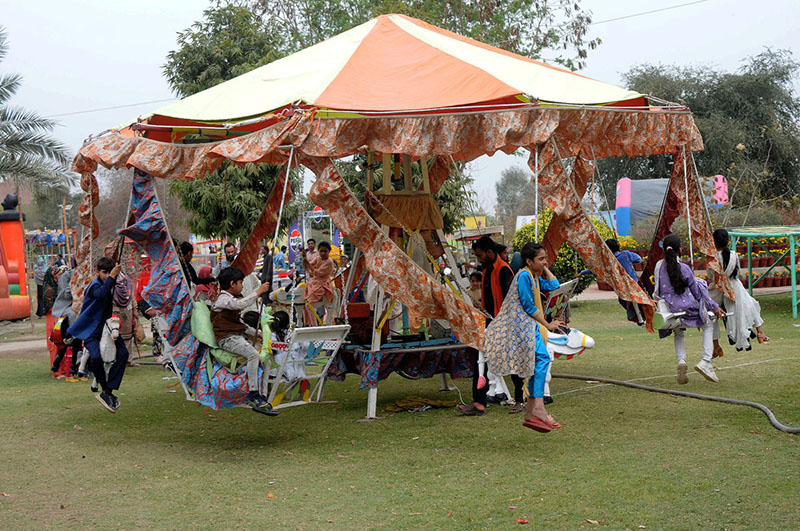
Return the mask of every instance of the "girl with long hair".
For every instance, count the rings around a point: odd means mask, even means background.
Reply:
[[[713,351],[713,322],[707,313],[711,311],[719,318],[725,315],[720,307],[709,295],[707,287],[704,281],[696,278],[689,266],[680,262],[681,244],[678,235],[670,235],[663,239],[662,245],[666,256],[656,264],[654,276],[655,284],[654,297],[665,300],[673,313],[686,312],[681,321],[688,327],[699,328],[703,335],[703,351],[701,361],[693,368],[709,381],[719,382],[711,362]],[[680,385],[688,383],[685,343],[685,328],[674,329],[674,342],[677,361],[677,380]]]
[[[733,313],[726,319],[726,330],[729,341],[738,351],[751,349],[750,339],[757,337],[760,344],[769,340],[762,330],[763,321],[759,302],[751,296],[738,278],[739,270],[739,256],[729,248],[730,242],[728,231],[724,229],[716,229],[713,234],[716,249],[725,274],[729,277],[736,301],[726,298],[720,290],[714,289],[709,292],[712,299],[723,307],[725,311]],[[714,357],[723,356],[723,351],[719,344],[719,324],[715,320],[714,327]]]
[[[528,379],[529,396],[523,426],[539,432],[546,433],[561,426],[547,413],[544,403],[544,388],[551,357],[546,348],[547,331],[554,331],[566,325],[558,319],[547,323],[542,307],[541,290],[550,291],[559,288],[559,282],[547,266],[547,253],[540,243],[529,242],[522,248],[521,256],[525,265],[515,276],[498,314],[487,328],[484,352],[491,371],[498,376],[513,375]]]

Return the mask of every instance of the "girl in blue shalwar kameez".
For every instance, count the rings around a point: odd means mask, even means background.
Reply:
[[[559,288],[559,282],[547,267],[547,254],[541,244],[530,242],[523,247],[521,254],[525,267],[517,274],[497,316],[487,328],[484,352],[492,372],[498,375],[516,374],[524,378],[529,378],[529,396],[524,426],[544,433],[561,426],[548,415],[544,405],[544,386],[550,359],[546,346],[547,330],[553,331],[565,325],[561,320],[546,322],[542,308],[540,290],[550,291]]]

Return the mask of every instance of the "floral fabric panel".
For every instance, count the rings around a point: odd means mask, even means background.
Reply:
[[[540,190],[545,203],[562,221],[556,227],[553,236],[563,241],[568,241],[578,252],[588,268],[595,272],[600,280],[612,285],[620,298],[651,307],[653,302],[640,286],[634,282],[614,256],[585,213],[572,181],[565,173],[560,157],[564,154],[552,138],[539,149],[540,181]],[[578,157],[576,167],[591,163]],[[533,167],[534,159],[532,155],[529,159],[529,166]],[[583,172],[591,171],[584,167]]]
[[[689,206],[688,210],[692,220],[692,242],[695,250],[700,252],[706,256],[706,266],[714,272],[714,282],[709,288],[717,288],[728,298],[734,297],[732,287],[727,276],[722,273],[722,267],[713,243],[712,228],[700,186],[691,161],[687,161],[687,178],[685,182],[683,171],[683,149],[675,153],[672,173],[662,209],[648,256],[647,262],[644,266],[639,282],[648,292],[652,293],[653,287],[652,277],[656,263],[665,256],[661,244],[663,238],[670,234],[673,223],[680,216],[686,214],[686,183],[689,189]],[[688,254],[688,242],[682,242],[684,252]]]
[[[397,371],[401,371],[413,378],[429,378],[437,374],[448,374],[453,378],[471,378],[478,354],[475,349],[463,347],[456,349],[445,349],[421,352],[404,352],[400,349],[374,352],[366,350],[346,351],[341,349],[329,368],[327,378],[334,381],[344,381],[347,373],[359,374],[361,378],[360,390],[377,388],[379,381],[384,380]]]
[[[330,161],[318,175],[310,193],[312,200],[330,214],[334,223],[365,255],[367,269],[374,280],[391,296],[395,297],[413,313],[427,317],[445,319],[450,323],[454,334],[462,343],[479,349],[483,346],[485,319],[480,312],[437,282],[410,259],[407,254],[391,241],[372,219],[347,186]]]

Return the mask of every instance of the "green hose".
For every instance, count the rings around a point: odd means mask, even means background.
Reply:
[[[594,381],[653,392],[680,396],[697,399],[751,407],[762,411],[769,419],[772,425],[777,429],[784,432],[792,434],[800,434],[800,427],[790,427],[785,425],[778,421],[772,411],[764,405],[755,402],[739,400],[673,390],[646,386],[614,379],[600,377],[576,375],[571,374],[551,373],[552,378],[556,378],[571,379],[585,381]]]

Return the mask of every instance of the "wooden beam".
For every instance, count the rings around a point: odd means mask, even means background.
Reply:
[[[382,156],[383,185],[381,191],[383,193],[390,193],[392,190],[391,178],[392,172],[392,155],[387,153],[383,153]]]
[[[413,191],[412,168],[411,160],[410,155],[403,154],[402,158],[403,158],[404,189],[406,192]]]
[[[423,181],[423,191],[428,194],[432,193],[431,192],[428,164],[427,158],[423,156],[420,159],[420,163],[422,171]]]

